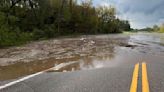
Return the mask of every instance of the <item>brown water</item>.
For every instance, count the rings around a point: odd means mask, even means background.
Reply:
[[[54,67],[61,64],[65,64],[68,66],[61,68],[59,69],[61,70],[50,70],[47,72],[61,72],[81,70],[85,70],[98,68],[111,67],[115,67],[124,64],[129,64],[134,62],[132,61],[149,60],[164,60],[164,34],[152,33],[136,33],[134,34],[125,34],[105,35],[83,36],[72,38],[63,38],[37,42],[33,42],[27,45],[26,45],[19,47],[14,47],[6,49],[1,49],[0,52],[0,81],[6,80],[13,79],[35,73],[44,70]],[[66,64],[71,63],[68,65]]]

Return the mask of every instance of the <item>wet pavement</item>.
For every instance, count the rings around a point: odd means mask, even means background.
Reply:
[[[128,92],[129,90],[131,79],[131,72],[133,71],[133,67],[120,67],[118,68],[114,67],[112,68],[104,68],[86,71],[83,70],[81,71],[61,73],[62,72],[54,73],[52,72],[44,73],[35,77],[16,84],[5,89],[0,90],[0,92]]]
[[[48,69],[56,66],[60,64],[66,64],[70,62],[76,62],[74,63],[68,64],[67,66],[60,68],[60,70],[51,69],[46,73],[61,72],[73,71],[86,70],[90,70],[106,68],[113,68],[123,66],[129,66],[139,61],[149,61],[154,62],[151,60],[160,61],[164,60],[164,34],[150,33],[135,33],[137,34],[125,35],[127,34],[105,35],[100,35],[94,36],[96,35],[88,36],[83,36],[72,38],[64,38],[48,40],[48,41],[33,42],[29,44],[23,46],[17,47],[13,47],[5,49],[0,49],[0,84],[3,84],[14,79],[20,78],[24,76]]]

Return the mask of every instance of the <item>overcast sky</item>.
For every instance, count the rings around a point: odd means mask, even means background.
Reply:
[[[113,5],[117,10],[117,16],[120,18],[124,19],[129,20],[132,27],[133,28],[139,28],[139,29],[141,28],[150,27],[154,25],[155,24],[159,24],[164,23],[164,0],[93,0],[93,4],[96,6],[101,5],[106,5],[104,6]]]

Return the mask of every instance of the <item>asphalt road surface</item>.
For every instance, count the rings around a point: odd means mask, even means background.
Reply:
[[[133,48],[123,47],[113,48],[115,54],[114,59],[107,59],[108,62],[101,60],[93,60],[90,64],[82,62],[82,65],[85,64],[89,66],[86,70],[86,66],[81,68],[80,71],[59,72],[49,71],[50,72],[45,71],[41,72],[18,79],[10,80],[6,82],[1,82],[0,85],[0,92],[164,92],[164,47],[162,37],[164,36],[157,36],[157,38],[153,36],[149,35],[142,35],[140,34],[135,36],[131,36],[129,42],[135,44],[141,44],[137,47]],[[110,52],[104,52],[110,50],[106,48],[107,49],[101,50],[98,52],[97,56],[103,55],[103,56],[107,57],[111,54],[107,54]],[[62,65],[56,66],[57,70],[64,67],[68,67],[70,65],[68,64],[64,64],[66,65]],[[80,63],[76,65],[76,66],[80,67]],[[87,59],[83,61],[87,61],[91,59]],[[106,47],[110,47],[107,44]],[[71,63],[69,64],[75,64],[73,63],[75,62]],[[101,54],[104,53],[106,54]]]
[[[61,73],[53,72],[45,72],[28,79],[5,88],[1,89],[0,92],[130,92],[130,89],[132,85],[133,78],[133,74],[135,67],[135,63],[139,63],[139,68],[137,88],[137,92],[143,92],[142,89],[142,81],[144,81],[142,78],[142,62],[137,62],[137,61],[132,64],[124,64],[117,67],[105,68],[89,70],[70,72]],[[151,60],[153,61],[146,61],[147,69],[148,83],[150,91],[151,92],[163,92],[164,90],[164,72],[163,74],[164,66],[163,68],[164,62],[162,61],[155,61]]]
[[[131,82],[131,78],[133,70],[133,66],[128,67],[127,65],[126,67],[112,68],[111,69],[107,68],[94,70],[84,71],[80,71],[65,73],[55,73],[51,72],[45,73],[42,74],[29,79],[6,88],[0,91],[3,92],[128,92],[130,87]]]

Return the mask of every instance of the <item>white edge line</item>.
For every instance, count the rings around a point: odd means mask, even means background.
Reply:
[[[41,74],[48,70],[53,69],[58,70],[62,68],[72,64],[76,63],[78,62],[73,61],[75,62],[63,63],[62,63],[52,68],[50,68],[46,70],[33,74],[20,79],[6,84],[2,86],[0,86],[0,90],[1,90],[8,87],[16,84],[31,78]]]
[[[44,72],[40,72],[33,74],[25,77],[21,79],[8,83],[2,86],[0,86],[0,90],[1,90],[8,87],[23,81],[38,75],[43,73]]]

